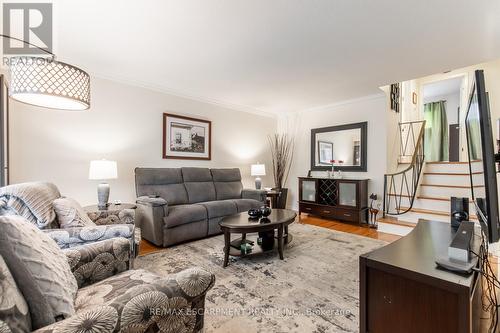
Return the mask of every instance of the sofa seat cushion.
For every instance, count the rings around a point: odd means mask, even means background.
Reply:
[[[262,206],[262,202],[252,199],[233,199],[235,200],[230,200],[232,201],[236,204],[238,213],[247,211],[252,208],[258,208]]]
[[[181,205],[173,206],[169,207],[168,215],[164,218],[164,222],[167,228],[171,228],[177,226],[194,222],[198,221],[207,220],[207,211],[205,207],[201,205],[197,204],[189,204],[187,205]]]
[[[76,313],[88,310],[92,308],[104,305],[108,305],[114,301],[117,297],[121,296],[134,287],[145,284],[153,283],[162,278],[155,274],[142,269],[138,270],[130,270],[113,276],[104,280],[83,288],[79,289],[75,299],[75,307]]]
[[[219,201],[202,202],[198,204],[205,207],[207,211],[209,220],[210,218],[221,217],[235,214],[238,212],[236,204],[233,200],[223,200]]]

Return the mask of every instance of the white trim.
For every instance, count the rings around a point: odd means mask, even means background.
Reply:
[[[380,93],[368,95],[362,97],[346,100],[339,102],[314,107],[298,111],[298,113],[315,112],[320,111],[324,111],[330,109],[334,109],[343,106],[362,102],[372,100],[386,98],[386,96],[384,92],[380,92]]]
[[[90,72],[92,77],[116,82],[149,90],[191,100],[214,105],[225,108],[237,111],[249,113],[272,118],[277,118],[277,113],[266,111],[256,108],[250,106],[242,105],[221,101],[206,97],[194,95],[188,92],[186,92],[148,84],[144,82],[136,80],[131,80],[115,76],[111,76]]]

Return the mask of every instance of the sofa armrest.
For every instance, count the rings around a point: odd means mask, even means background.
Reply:
[[[126,271],[130,267],[131,257],[131,245],[129,239],[118,237],[71,248],[62,251],[67,257],[72,271],[77,281],[79,288],[98,282],[118,273]]]
[[[253,199],[261,202],[264,203],[266,202],[266,192],[265,190],[247,189],[243,189],[242,192],[242,198],[245,199]]]
[[[85,327],[88,331],[111,332],[181,332],[192,333],[201,331],[203,327],[205,295],[212,288],[215,282],[215,276],[200,268],[192,268],[150,283],[146,283],[133,287],[104,306],[98,306],[88,310],[80,312],[73,316],[36,331],[37,333],[68,332],[73,331],[75,327]]]
[[[167,201],[164,199],[160,197],[153,197],[145,196],[141,196],[136,199],[136,203],[139,204],[146,205],[154,207],[167,205]]]
[[[163,198],[157,197],[159,198],[145,196],[137,197],[136,204],[137,202],[136,217],[136,225],[141,228],[142,237],[158,246],[163,246],[163,235],[164,223],[163,218],[168,216],[168,203]]]
[[[64,249],[82,245],[113,238],[120,237],[126,238],[132,245],[134,241],[134,236],[135,226],[130,224],[116,224],[112,225],[107,225],[83,227],[73,227],[61,229],[46,229],[42,231],[48,234],[58,245],[62,249]]]

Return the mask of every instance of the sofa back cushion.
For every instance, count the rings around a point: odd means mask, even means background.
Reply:
[[[0,221],[0,254],[4,259],[11,272],[29,307],[33,330],[49,325],[57,319],[70,317],[75,314],[74,301],[78,287],[76,279],[71,270],[66,256],[59,248],[55,241],[24,218],[19,216],[1,216]]]
[[[241,194],[243,187],[241,180],[241,174],[239,168],[228,168],[224,169],[211,169],[211,172],[216,192],[216,200],[236,199],[241,198]]]
[[[216,200],[216,193],[210,170],[211,169],[205,168],[184,167],[182,170],[182,174],[184,182],[188,195],[189,203],[194,203],[210,201]]]
[[[30,314],[28,306],[11,273],[4,259],[0,255],[0,288],[1,292],[0,299],[0,332],[30,332],[32,331]],[[7,325],[11,331],[2,330],[2,325]]]
[[[0,188],[0,197],[1,205],[16,215],[22,216],[30,222],[34,224],[40,229],[46,229],[54,227],[58,227],[56,219],[56,214],[53,208],[53,201],[60,197],[59,189],[54,184],[45,182],[26,182],[7,186]]]
[[[183,181],[181,169],[177,168],[136,168],[135,170],[136,192],[137,196],[157,195],[166,200],[169,205],[188,204],[188,195]]]

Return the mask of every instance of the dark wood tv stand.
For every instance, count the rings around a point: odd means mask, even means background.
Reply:
[[[481,301],[482,291],[478,272],[463,276],[438,268],[435,263],[435,258],[439,255],[447,255],[447,249],[454,235],[449,223],[434,221],[420,221],[408,235],[392,243],[360,257],[360,333],[389,333],[393,332],[418,333],[428,332],[451,333],[474,333],[484,332],[482,325],[490,324],[485,320],[480,320],[482,314]],[[476,251],[480,244],[480,240],[477,236],[473,243]]]
[[[307,177],[299,177],[299,214],[306,213],[337,220],[344,221],[362,223],[366,223],[368,219],[368,207],[367,203],[368,199],[368,179],[354,179],[350,178],[346,179]]]

